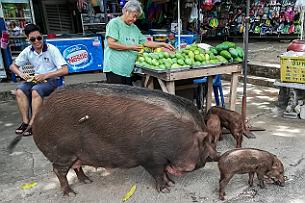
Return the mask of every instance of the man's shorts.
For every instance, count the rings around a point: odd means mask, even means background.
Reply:
[[[19,85],[17,88],[18,89],[22,90],[27,97],[30,98],[31,98],[32,92],[35,89],[42,98],[45,97],[49,96],[57,87],[57,80],[59,79],[54,78],[50,78],[46,80],[48,81],[44,83],[39,83],[25,82]]]

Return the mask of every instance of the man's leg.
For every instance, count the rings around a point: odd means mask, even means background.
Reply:
[[[29,120],[29,115],[31,90],[34,84],[25,82],[19,85],[16,90],[16,99],[18,106],[19,111],[21,116],[22,122],[20,126],[15,130],[15,133],[20,134],[21,134],[25,131],[28,126]]]
[[[32,115],[30,120],[29,125],[25,131],[24,130],[23,136],[28,136],[32,135],[32,125],[37,114],[43,102],[43,98],[49,96],[57,87],[57,83],[56,79],[48,79],[46,83],[39,83],[34,86],[33,85],[32,92],[32,96],[31,94],[32,100],[32,104],[31,102],[32,108]]]
[[[26,124],[30,123],[29,122],[29,101],[28,97],[21,89],[17,89],[16,92],[16,98],[20,114],[21,114],[22,122],[24,122]]]
[[[35,117],[41,106],[43,102],[43,99],[36,90],[33,90],[32,93],[32,115],[30,120],[29,123],[30,127],[32,125]]]

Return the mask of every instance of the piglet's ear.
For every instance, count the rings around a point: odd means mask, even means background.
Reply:
[[[274,155],[272,167],[273,169],[277,169],[281,167],[282,165],[282,164],[279,159],[275,156]]]

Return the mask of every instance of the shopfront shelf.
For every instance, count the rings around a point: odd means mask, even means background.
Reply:
[[[27,37],[25,36],[14,36],[10,35],[9,38],[19,39],[23,39]]]
[[[86,23],[82,24],[85,26],[96,25],[105,25],[107,23],[103,22],[101,23]]]
[[[33,19],[30,17],[7,17],[4,19],[9,20],[20,20],[29,19]]]

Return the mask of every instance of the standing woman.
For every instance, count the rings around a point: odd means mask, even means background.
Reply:
[[[123,15],[119,17],[114,18],[107,24],[106,29],[106,37],[104,60],[104,72],[106,73],[107,83],[132,85],[132,81],[131,76],[135,63],[137,56],[137,52],[140,51],[143,46],[154,48],[163,47],[167,48],[170,50],[174,50],[173,46],[169,44],[161,42],[157,42],[147,41],[145,37],[134,23],[137,19],[143,12],[141,5],[141,3],[136,0],[129,0],[125,5],[122,10]]]

